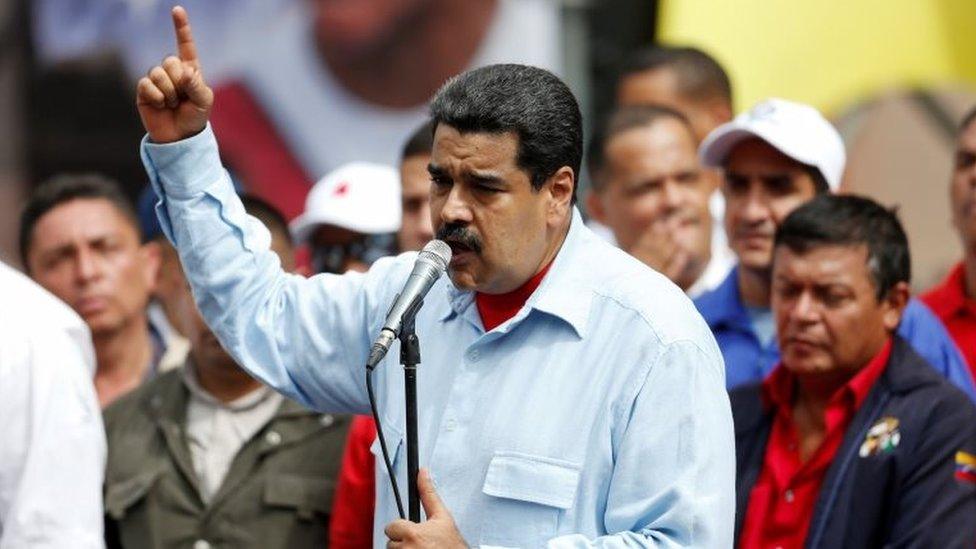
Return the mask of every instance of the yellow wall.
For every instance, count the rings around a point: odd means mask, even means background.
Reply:
[[[972,85],[976,82],[976,0],[827,0],[821,1],[749,0],[662,0],[658,36],[662,42],[696,45],[714,55],[729,70],[736,96],[736,108],[740,110],[765,97],[778,96],[814,104],[828,113],[889,87],[965,81]]]

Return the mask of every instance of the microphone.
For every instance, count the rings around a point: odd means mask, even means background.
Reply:
[[[402,290],[393,303],[380,334],[372,346],[366,367],[371,371],[383,359],[395,339],[399,336],[404,320],[412,318],[422,305],[423,299],[436,281],[446,270],[452,255],[451,248],[442,240],[432,240],[420,251],[413,269]]]

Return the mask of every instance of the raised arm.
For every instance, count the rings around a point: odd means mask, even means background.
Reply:
[[[309,280],[283,272],[275,254],[270,251],[270,234],[260,222],[247,215],[219,158],[216,140],[207,123],[214,96],[204,80],[186,11],[179,7],[172,9],[179,56],[168,57],[137,84],[137,105],[148,135],[142,143],[142,158],[151,182],[160,199],[156,209],[164,233],[176,246],[200,311],[225,348],[255,377],[311,408],[340,412],[367,412],[363,367],[369,345],[370,319],[382,307],[386,275],[396,262],[388,261],[366,276],[320,276]]]

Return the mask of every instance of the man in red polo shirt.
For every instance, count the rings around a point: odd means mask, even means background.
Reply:
[[[963,245],[964,257],[943,282],[923,295],[922,299],[943,322],[966,359],[971,370],[976,378],[976,107],[963,118],[957,137],[954,167],[950,187],[950,194],[953,222]]]
[[[910,260],[906,236],[895,215],[866,197],[824,195],[795,210],[778,229],[775,240],[772,277],[772,305],[783,362],[761,385],[746,386],[731,392],[737,449],[737,546],[745,548],[921,546],[925,547],[972,547],[976,542],[976,479],[973,469],[976,451],[976,409],[965,396],[931,368],[895,333],[909,296]]]

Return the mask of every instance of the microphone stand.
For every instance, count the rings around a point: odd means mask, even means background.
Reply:
[[[400,360],[404,368],[406,420],[406,441],[408,480],[408,514],[409,520],[416,523],[420,523],[420,505],[417,481],[419,469],[418,446],[418,427],[416,381],[417,366],[420,362],[420,351],[419,340],[415,331],[415,316],[421,305],[422,300],[411,312],[404,317],[398,338],[400,342]]]

